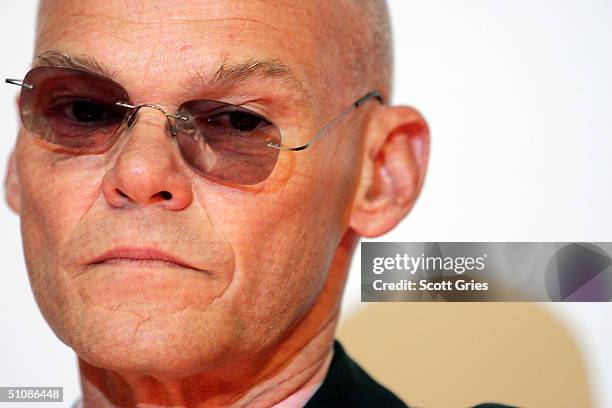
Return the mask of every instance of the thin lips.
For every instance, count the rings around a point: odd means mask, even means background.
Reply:
[[[88,264],[95,264],[102,263],[108,260],[115,259],[149,260],[153,260],[164,261],[176,264],[183,267],[197,270],[201,270],[179,258],[160,250],[151,248],[115,248],[105,252],[101,255],[88,262]]]

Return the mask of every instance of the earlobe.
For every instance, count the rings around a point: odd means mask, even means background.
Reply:
[[[373,237],[379,236],[391,230],[407,215],[420,193],[427,167],[429,147],[429,129],[423,117],[411,107],[388,107],[372,117],[366,131],[361,177],[351,213],[351,226],[360,236]]]
[[[5,181],[5,198],[10,208],[18,214],[20,213],[20,192],[16,166],[15,153],[13,150],[10,155],[7,167],[7,171]]]
[[[8,205],[15,213],[20,214],[20,193],[15,154],[14,149],[10,154],[7,166],[7,170],[5,180],[5,198]],[[20,93],[18,93],[15,100],[18,113],[20,110]]]

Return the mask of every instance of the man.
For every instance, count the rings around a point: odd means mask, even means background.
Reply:
[[[19,102],[23,124],[9,163],[5,194],[10,207],[20,215],[27,270],[38,305],[56,335],[78,354],[84,407],[352,406],[397,407],[405,404],[365,374],[334,341],[340,301],[352,252],[359,236],[376,237],[390,230],[405,217],[420,192],[427,165],[429,137],[425,120],[412,108],[379,103],[390,100],[391,54],[387,14],[384,1],[341,0],[337,1],[139,1],[47,0],[40,3],[32,72],[14,83],[23,86]]]

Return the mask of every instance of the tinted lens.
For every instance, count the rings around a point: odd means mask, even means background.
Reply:
[[[241,184],[256,184],[266,179],[273,170],[279,153],[278,149],[268,146],[269,143],[280,144],[280,132],[278,127],[256,113],[241,107],[217,101],[200,100],[184,103],[180,108],[180,112],[186,116],[188,120],[176,120],[178,132],[176,138],[184,158],[199,173],[218,180]]]
[[[94,151],[103,148],[111,139],[120,126],[125,115],[125,109],[115,105],[117,101],[128,101],[127,92],[117,83],[107,78],[88,72],[68,68],[46,67],[32,68],[22,82],[33,85],[33,89],[21,88],[21,115],[24,126],[38,137],[58,146],[81,151]]]

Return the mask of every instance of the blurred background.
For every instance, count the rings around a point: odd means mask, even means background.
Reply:
[[[377,241],[612,241],[612,196],[610,178],[612,171],[612,2],[605,0],[537,0],[533,1],[463,0],[390,0],[395,52],[395,83],[393,103],[413,105],[427,118],[432,134],[430,166],[423,192],[409,217],[397,228]],[[593,304],[464,304],[444,303],[365,304],[360,302],[360,253],[356,251],[346,292],[339,335],[348,351],[374,375],[412,404],[421,407],[459,407],[484,401],[497,401],[533,407],[612,407],[612,326],[609,303]],[[4,204],[0,211],[0,256],[5,262],[0,278],[0,386],[64,386],[64,407],[80,396],[75,355],[53,335],[41,316],[31,294],[21,248],[18,219]],[[19,77],[27,71],[31,59],[36,0],[0,2],[0,30],[2,39],[2,77]],[[0,143],[0,157],[7,159],[15,139],[18,123],[14,86],[0,86],[0,114],[5,131]]]

